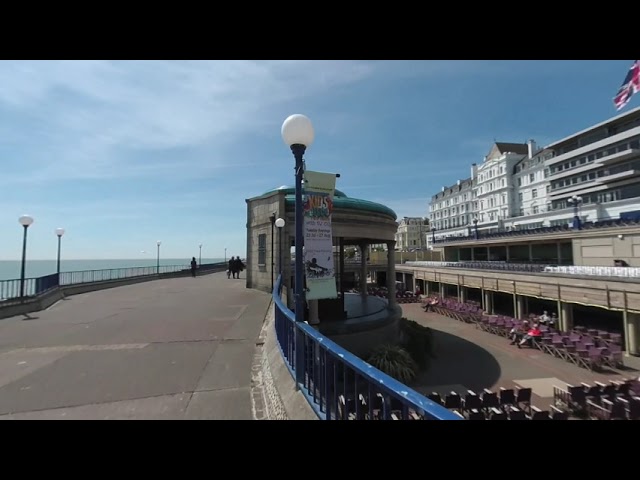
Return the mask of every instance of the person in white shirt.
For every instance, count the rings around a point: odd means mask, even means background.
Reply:
[[[548,321],[549,323],[550,318],[547,311],[544,311],[542,315],[539,318],[539,322],[544,325],[547,325]]]

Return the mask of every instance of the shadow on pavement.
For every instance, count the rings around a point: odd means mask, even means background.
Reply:
[[[501,367],[492,354],[483,348],[458,336],[432,329],[433,333],[435,352],[436,358],[432,360],[429,370],[418,377],[412,384],[413,388],[424,393],[431,393],[430,389],[425,387],[434,387],[448,385],[462,385],[468,389],[479,391],[485,388],[490,388],[499,380],[501,373]]]

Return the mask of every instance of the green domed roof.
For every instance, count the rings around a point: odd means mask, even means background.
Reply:
[[[287,195],[295,195],[295,187],[292,187],[284,185],[274,189],[266,192],[262,195],[266,195],[271,194],[277,192],[284,192],[286,196]],[[345,193],[341,191],[336,189],[334,192],[334,198],[343,197],[348,197]]]
[[[347,209],[361,211],[365,211],[384,214],[388,215],[395,220],[397,219],[397,215],[393,210],[386,206],[378,203],[366,200],[351,198],[341,191],[336,189],[334,193],[334,207],[340,209]],[[278,192],[285,192],[285,202],[288,207],[295,207],[295,188],[288,186],[283,186],[266,192],[262,195],[266,195]]]

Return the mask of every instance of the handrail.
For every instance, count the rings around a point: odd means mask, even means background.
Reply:
[[[379,417],[390,419],[396,416],[405,419],[410,419],[410,409],[429,420],[461,420],[461,417],[372,366],[318,332],[305,322],[296,322],[294,312],[287,308],[281,298],[282,277],[278,276],[272,293],[276,314],[276,331],[281,352],[294,378],[302,379],[298,386],[320,419],[346,419],[353,416],[360,419],[372,419]],[[302,375],[297,370],[295,350],[301,340],[304,353],[301,366],[304,370]],[[353,377],[354,392],[349,391],[348,378]],[[381,402],[380,408],[376,409],[375,402]],[[364,386],[358,380],[362,380],[368,385]],[[342,378],[336,373],[341,369]],[[349,399],[349,392],[356,398]],[[360,401],[360,396],[364,398],[364,403]],[[296,336],[296,331],[303,334]],[[343,391],[339,396],[341,387]]]
[[[131,267],[125,267],[113,269],[104,269],[61,272],[59,275],[55,273],[39,277],[24,278],[24,297],[38,296],[58,287],[104,282],[142,277],[160,276],[190,270],[190,266],[184,265],[161,265],[159,271],[157,266]],[[0,280],[0,300],[3,306],[20,299],[20,279]],[[208,271],[218,268],[226,268],[227,262],[220,262],[209,264],[201,264],[197,270]]]

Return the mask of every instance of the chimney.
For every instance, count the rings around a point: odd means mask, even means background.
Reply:
[[[477,172],[477,165],[476,163],[472,163],[471,166],[471,176],[472,180],[476,178]]]
[[[537,152],[537,147],[535,141],[532,139],[531,138],[528,142],[528,158],[531,159]]]

